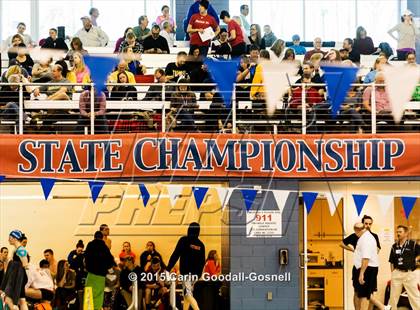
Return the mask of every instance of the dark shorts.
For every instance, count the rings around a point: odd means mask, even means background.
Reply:
[[[54,298],[54,292],[46,289],[40,289],[41,293],[41,300],[50,301],[52,301]]]
[[[370,299],[370,297],[377,289],[377,283],[378,267],[370,267],[368,266],[364,274],[364,278],[365,284],[361,285],[359,282],[359,279],[360,269],[356,269],[353,265],[352,275],[353,285],[355,292],[359,298],[365,298]]]

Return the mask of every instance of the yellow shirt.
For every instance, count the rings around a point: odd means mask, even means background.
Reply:
[[[118,77],[119,71],[115,71],[111,73],[108,80],[111,82],[116,83],[117,83],[118,79]],[[127,74],[128,78],[128,83],[130,84],[134,84],[136,83],[135,79],[134,74],[126,70],[125,73]]]
[[[257,64],[255,74],[252,81],[252,84],[263,84],[263,79],[262,66]],[[262,86],[251,86],[250,95],[251,100],[259,99],[257,96],[257,94],[265,94],[265,88]]]
[[[66,77],[70,82],[71,83],[77,83],[77,80],[75,72],[71,71],[69,71]],[[91,82],[89,74],[85,74],[83,77],[82,83],[89,83]]]

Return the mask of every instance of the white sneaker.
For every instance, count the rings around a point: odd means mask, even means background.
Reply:
[[[393,308],[389,305],[385,305],[384,308],[384,310],[390,310]]]

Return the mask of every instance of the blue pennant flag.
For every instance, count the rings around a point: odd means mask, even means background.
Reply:
[[[6,177],[7,176],[1,175],[0,176],[0,182],[2,182]]]
[[[208,190],[208,188],[204,187],[193,187],[192,189],[195,200],[196,201],[197,209],[201,209],[200,208],[203,202],[205,196]]]
[[[45,199],[46,200],[47,200],[51,192],[53,187],[54,187],[56,181],[55,179],[47,178],[41,178],[40,181],[43,191]]]
[[[356,206],[356,208],[358,216],[360,216],[362,210],[368,197],[368,195],[352,194],[355,206]]]
[[[139,187],[141,195],[143,202],[144,207],[146,207],[147,204],[150,198],[150,195],[145,185],[143,184],[139,184]]]
[[[119,59],[115,57],[96,56],[86,55],[85,54],[84,59],[86,65],[90,71],[91,79],[95,84],[96,90],[101,91],[105,89],[105,84],[107,80],[108,75],[112,72],[115,66],[119,64]]]
[[[239,63],[239,59],[226,61],[218,60],[214,60],[207,58],[204,63],[206,64],[214,80],[218,87],[220,93],[224,100],[226,108],[231,108],[232,100],[232,93],[234,89],[234,84],[236,81],[238,67]]]
[[[309,214],[311,210],[318,195],[318,193],[316,192],[302,192],[302,196],[303,198],[304,204],[307,210],[307,214]]]
[[[324,73],[323,77],[326,83],[328,92],[328,96],[331,104],[332,114],[333,117],[336,117],[339,111],[341,106],[344,101],[349,90],[351,86],[351,84],[355,82],[358,70],[358,67],[334,66],[325,66],[321,65],[321,69],[325,72]]]
[[[401,197],[401,200],[405,214],[407,220],[408,219],[410,214],[414,207],[417,199],[417,197],[411,197],[403,196],[405,197]]]
[[[89,185],[93,202],[95,203],[102,189],[105,184],[105,182],[103,181],[88,181]]]
[[[242,193],[246,208],[246,209],[248,212],[251,208],[256,197],[257,193],[257,191],[256,190],[248,189],[240,189],[241,193]]]

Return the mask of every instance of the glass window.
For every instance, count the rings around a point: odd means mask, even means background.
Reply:
[[[3,0],[1,6],[0,18],[1,38],[4,40],[13,35],[17,33],[17,26],[19,22],[24,22],[26,25],[26,33],[31,34],[30,23],[30,1],[28,0],[21,1],[11,0]]]
[[[356,26],[355,24],[355,10],[356,4],[354,0],[342,0],[338,1],[322,0],[305,1],[305,41],[311,41],[316,37],[321,37],[323,41],[342,41],[348,37],[354,38]]]
[[[357,11],[358,19],[358,26],[363,26],[367,31],[368,36],[372,38],[375,46],[378,46],[382,42],[389,42],[394,48],[398,43],[387,34],[387,31],[400,22],[399,18],[398,5],[398,1],[390,1],[374,0],[372,1],[358,1]]]
[[[251,21],[250,16],[252,12],[251,11],[251,7],[250,0],[230,0],[229,3],[229,12],[231,16],[239,16],[240,14],[240,6],[243,5],[248,5],[250,9],[250,14],[248,17],[248,21]]]
[[[303,0],[284,0],[280,1],[264,0],[259,0],[254,2],[251,11],[253,23],[256,23],[260,25],[262,30],[264,25],[271,25],[272,30],[276,37],[287,41],[291,41],[291,37],[295,34],[299,34],[303,38],[303,17],[302,19],[303,11]]]
[[[120,0],[116,1],[100,0],[94,0],[92,3],[93,7],[98,8],[100,15],[97,22],[99,27],[101,27],[109,37],[110,41],[114,41],[123,36],[124,30],[128,27],[133,27],[138,25],[138,19],[140,16],[145,14],[144,7],[144,0],[138,0],[134,1],[130,0]]]
[[[46,38],[50,35],[48,33],[50,28],[56,28],[60,26],[65,26],[65,36],[73,36],[78,30],[82,28],[82,24],[81,17],[89,14],[90,4],[88,1],[80,0],[63,0],[59,1],[43,0],[39,0],[39,34],[40,38]]]

